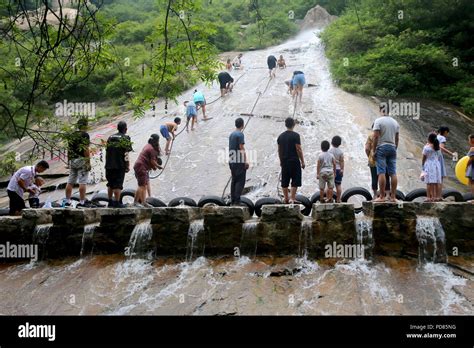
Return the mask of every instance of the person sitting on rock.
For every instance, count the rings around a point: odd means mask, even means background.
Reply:
[[[284,60],[283,55],[280,55],[280,56],[277,62],[279,68],[281,69],[285,69],[287,67],[286,65],[285,58]]]

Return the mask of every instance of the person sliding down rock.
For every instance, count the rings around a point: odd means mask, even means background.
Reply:
[[[245,148],[245,142],[243,130],[244,126],[244,120],[241,118],[237,118],[235,122],[236,129],[229,137],[229,164],[232,176],[231,187],[231,205],[245,205],[241,203],[241,197],[246,181],[246,171],[248,170],[249,166],[247,159]]]
[[[134,206],[143,208],[144,207],[152,207],[146,203],[146,193],[149,180],[149,171],[152,170],[163,169],[159,162],[159,157],[161,154],[159,143],[159,134],[152,134],[149,139],[147,144],[142,150],[134,165],[134,170],[138,185],[138,187],[135,195]]]
[[[125,121],[120,121],[117,126],[118,133],[112,135],[108,138],[106,146],[106,161],[105,165],[109,202],[108,207],[113,208],[121,208],[126,207],[120,203],[120,197],[123,186],[125,175],[130,169],[130,165],[128,157],[129,152],[133,151],[130,137],[126,135],[127,129],[127,125]]]
[[[286,118],[285,123],[287,130],[280,135],[277,140],[278,146],[278,150],[281,168],[281,183],[284,196],[284,200],[286,204],[291,203],[297,203],[296,198],[297,189],[302,186],[302,169],[306,168],[301,145],[300,135],[293,130],[295,126],[295,120],[292,118]],[[291,180],[291,197],[289,197],[289,186]]]

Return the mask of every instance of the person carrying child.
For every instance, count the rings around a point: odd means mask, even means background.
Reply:
[[[336,160],[332,154],[328,152],[330,145],[328,141],[324,141],[321,143],[321,147],[322,153],[318,156],[317,171],[317,179],[319,180],[320,196],[320,203],[333,203],[333,197],[334,179],[336,175]],[[327,192],[326,199],[325,198],[325,192]],[[327,185],[327,191],[325,190]]]

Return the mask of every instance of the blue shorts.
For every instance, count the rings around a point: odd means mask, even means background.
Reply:
[[[163,137],[168,140],[172,138],[171,137],[167,126],[163,125],[161,125],[160,128],[160,132]]]
[[[201,107],[205,105],[205,101],[196,101],[194,102],[196,106],[201,106]]]
[[[341,185],[343,177],[343,174],[342,174],[340,169],[336,169],[335,184],[337,185]]]
[[[187,118],[189,119],[193,117],[197,117],[197,111],[196,107],[192,106],[188,106],[187,109]]]
[[[303,74],[298,74],[294,76],[292,83],[295,86],[304,86],[306,83],[305,79],[305,75]]]
[[[396,161],[397,151],[395,146],[387,144],[377,147],[376,152],[376,159],[377,175],[384,174],[386,173],[390,175],[396,175]]]

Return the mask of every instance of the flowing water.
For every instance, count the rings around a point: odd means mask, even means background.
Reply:
[[[204,222],[202,218],[197,220],[193,220],[190,224],[188,232],[188,240],[186,250],[186,260],[190,262],[195,254],[195,248],[197,252],[204,252],[204,248],[200,249],[200,243],[198,243],[198,238],[201,237],[202,233],[204,230]]]
[[[356,214],[356,219],[355,224],[356,222],[357,244],[359,245],[363,245],[364,249],[364,254],[365,258],[370,257],[374,242],[373,241],[373,229],[372,225],[374,220],[370,217],[365,216],[362,212]]]
[[[251,258],[255,258],[257,253],[257,244],[258,240],[257,235],[258,220],[249,220],[245,222],[242,226],[242,233],[239,254],[241,255],[245,255]]]
[[[150,252],[150,242],[153,235],[153,231],[150,223],[150,219],[145,221],[141,222],[135,226],[132,232],[129,243],[127,253],[131,258],[138,256],[138,257],[142,257]]]
[[[85,256],[86,251],[87,253],[87,249],[90,245],[90,252],[92,255],[93,251],[93,239],[95,230],[99,225],[99,223],[93,223],[95,224],[91,224],[84,226],[84,230],[83,234],[82,241],[80,256]]]
[[[417,237],[419,244],[419,259],[421,263],[432,262],[444,262],[446,259],[445,232],[438,218],[418,216],[417,218],[416,231]]]

